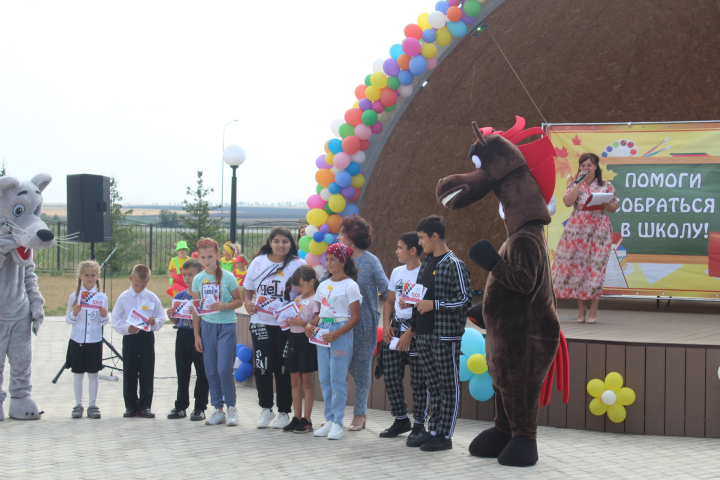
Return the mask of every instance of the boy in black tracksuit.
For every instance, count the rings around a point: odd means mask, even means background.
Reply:
[[[411,442],[407,442],[408,446],[419,447],[424,451],[438,451],[452,448],[452,436],[457,418],[460,400],[459,362],[461,341],[467,319],[467,312],[472,303],[469,271],[463,261],[459,259],[448,248],[445,239],[445,223],[441,216],[431,216],[422,220],[417,227],[420,243],[426,255],[420,268],[417,281],[427,289],[424,299],[416,304],[410,326],[415,333],[420,363],[429,388],[432,414],[429,421],[427,433]]]

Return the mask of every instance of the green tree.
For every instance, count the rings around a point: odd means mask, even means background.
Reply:
[[[0,164],[0,177],[5,176],[7,175],[6,168],[7,164],[5,160],[3,158],[2,164]]]
[[[167,209],[162,209],[159,213],[159,222],[165,226],[178,226],[179,220],[177,212],[172,212]]]
[[[145,246],[138,241],[139,237],[138,231],[135,226],[127,223],[127,216],[133,213],[133,209],[123,212],[122,207],[122,198],[120,194],[116,178],[112,177],[110,183],[111,211],[111,226],[112,230],[111,241],[97,244],[95,250],[96,259],[99,263],[103,262],[114,248],[119,241],[119,247],[105,268],[109,268],[109,273],[132,269],[133,265],[143,262],[145,258]]]
[[[203,176],[203,170],[198,170],[195,188],[188,186],[186,193],[190,199],[186,198],[183,202],[183,209],[187,214],[180,217],[183,224],[187,231],[183,232],[182,237],[193,250],[196,244],[201,237],[210,237],[222,244],[224,240],[222,232],[220,220],[211,218],[210,211],[213,207],[207,197],[214,189],[204,187]]]

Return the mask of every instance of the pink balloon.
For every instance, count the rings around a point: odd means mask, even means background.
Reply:
[[[434,69],[437,65],[437,57],[432,57],[432,58],[426,60],[427,65],[427,69],[430,70]]]
[[[372,103],[372,109],[379,114],[384,112],[385,107],[384,106],[381,101],[377,100]]]
[[[320,265],[321,260],[320,257],[311,253],[307,253],[305,258],[305,262],[309,265],[314,267],[315,266]]]
[[[308,208],[313,209],[324,209],[325,203],[326,203],[319,194],[314,194],[309,197],[307,201]]]
[[[356,126],[354,131],[355,135],[356,136],[361,140],[367,140],[371,136],[372,132],[370,127],[366,125],[362,124]]]
[[[351,159],[349,155],[343,152],[340,152],[334,156],[333,161],[333,165],[339,169],[343,170],[350,165]]]
[[[449,5],[452,6],[459,6],[460,2],[460,0],[448,0]]]
[[[377,134],[381,133],[383,129],[383,126],[381,122],[379,121],[378,120],[371,128],[370,126],[372,133]]]
[[[402,41],[402,48],[404,52],[412,57],[419,55],[421,51],[421,47],[420,43],[418,39],[411,37],[409,37]]]

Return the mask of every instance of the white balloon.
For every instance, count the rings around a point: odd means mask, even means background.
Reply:
[[[333,134],[337,137],[340,137],[339,129],[340,127],[344,122],[344,120],[339,118],[334,120],[331,123],[331,130]]]
[[[319,231],[319,230],[317,227],[310,225],[306,227],[305,230],[306,235],[312,237],[315,233]]]
[[[359,150],[359,151],[352,155],[351,156],[351,160],[359,164],[362,164],[366,159],[366,155],[365,155],[364,151]]]
[[[323,200],[328,201],[329,201],[332,195],[329,191],[329,189],[328,188],[324,188],[321,192],[320,195]],[[306,231],[307,233],[307,228]]]
[[[603,403],[609,406],[615,404],[616,400],[617,400],[617,396],[615,392],[611,390],[607,390],[602,394],[601,399]]]
[[[378,59],[373,62],[373,71],[374,73],[379,72],[384,73],[383,66],[384,60],[382,59]]]
[[[326,267],[320,264],[320,265],[315,266],[314,269],[316,272],[318,278],[320,278],[324,275],[327,270]]]
[[[444,27],[447,21],[447,17],[442,12],[438,11],[433,11],[435,12],[430,13],[427,20],[430,25],[434,28],[438,29]]]
[[[335,166],[334,165],[331,169],[331,171],[334,173],[332,174],[336,174],[342,170]]]
[[[413,94],[413,89],[412,85],[401,85],[397,90],[400,96],[403,97],[409,97]]]

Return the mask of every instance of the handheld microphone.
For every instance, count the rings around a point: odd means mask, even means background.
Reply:
[[[579,183],[586,177],[588,172],[584,170],[580,177],[575,180],[574,183],[574,184],[578,184]]]

